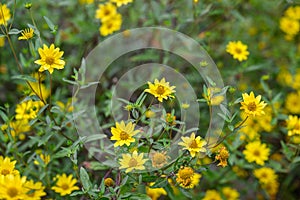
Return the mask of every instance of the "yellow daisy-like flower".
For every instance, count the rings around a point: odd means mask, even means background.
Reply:
[[[97,10],[96,11],[95,18],[97,19],[101,19],[102,23],[103,23],[109,20],[116,15],[117,15],[117,9],[115,5],[111,3],[107,3],[105,4],[101,4],[99,5]]]
[[[4,159],[1,155],[0,157],[0,176],[3,175],[3,176],[10,175],[10,174],[13,175],[18,175],[19,173],[19,171],[15,169],[15,167],[16,161],[11,161],[10,158],[6,157]]]
[[[119,7],[123,5],[128,5],[126,4],[131,3],[134,1],[132,0],[110,0],[111,2],[116,3],[117,6]]]
[[[236,59],[240,61],[247,60],[249,54],[248,49],[247,51],[248,46],[244,44],[240,41],[231,41],[227,44],[226,48],[226,52],[227,52],[232,55],[234,59]]]
[[[5,37],[0,37],[0,47],[3,47],[5,44]]]
[[[26,198],[26,193],[29,192],[29,188],[24,187],[24,185],[26,181],[26,177],[20,177],[20,175],[14,175],[10,174],[6,176],[0,176],[0,199],[11,200],[27,199]]]
[[[292,19],[296,20],[300,20],[300,6],[292,6],[288,8],[285,12],[285,16],[286,16]]]
[[[105,21],[102,21],[101,27],[99,29],[100,33],[102,36],[106,36],[112,34],[112,33],[121,29],[122,21],[122,16],[121,14],[117,14]]]
[[[22,29],[21,35],[23,36],[18,37],[18,40],[27,40],[31,39],[34,35],[34,30],[31,28],[23,30]]]
[[[105,178],[104,183],[106,187],[113,187],[115,184],[114,180],[111,178]]]
[[[43,48],[39,48],[38,51],[41,58],[41,59],[35,61],[36,64],[41,65],[40,69],[39,67],[39,72],[44,72],[42,71],[48,70],[50,73],[51,74],[53,73],[54,69],[63,69],[65,65],[65,61],[60,59],[63,55],[65,53],[58,48],[55,48],[54,44],[51,44],[50,47],[47,47],[44,43]]]
[[[22,134],[27,132],[30,131],[31,128],[27,119],[21,119],[23,120],[18,120],[12,121],[9,123],[9,127],[7,124],[2,125],[1,128],[2,131],[6,130],[10,127],[9,132],[13,138],[19,137],[19,140]]]
[[[279,186],[279,182],[277,180],[275,181],[270,181],[265,184],[263,184],[261,185],[264,190],[270,195],[270,199],[276,199],[275,197],[278,191]]]
[[[146,193],[152,200],[156,200],[162,195],[167,195],[167,192],[162,188],[151,188],[152,185],[153,187],[154,183],[150,183],[149,185],[150,187],[147,186],[146,189]]]
[[[272,181],[272,182],[277,180],[277,175],[276,175],[274,170],[268,167],[263,167],[259,169],[255,169],[254,172],[254,176],[258,179],[261,184],[266,184],[271,181]]]
[[[35,184],[33,180],[30,180],[25,182],[24,187],[30,190],[31,191],[26,194],[26,198],[32,200],[40,200],[42,196],[44,196],[47,194],[44,192],[45,186],[42,185],[42,182],[36,182]]]
[[[57,175],[56,178],[58,179],[56,183],[56,186],[51,187],[51,189],[58,193],[62,196],[64,196],[70,194],[74,191],[77,190],[79,190],[79,187],[76,186],[77,179],[72,177],[74,176],[71,173],[68,177],[64,172],[62,175]]]
[[[184,188],[193,188],[200,183],[201,174],[195,173],[195,171],[190,167],[181,167],[181,168],[176,175],[176,180],[179,185]]]
[[[220,194],[220,193],[215,190],[207,190],[203,199],[201,200],[222,200],[222,198]]]
[[[176,92],[174,89],[175,89],[175,86],[171,86],[168,84],[170,83],[165,81],[165,78],[163,78],[159,81],[158,79],[155,79],[154,84],[150,82],[148,82],[148,84],[149,88],[144,90],[144,91],[149,93],[155,96],[158,100],[158,101],[163,102],[163,99],[167,100],[169,98],[174,98],[174,96],[172,94]]]
[[[154,151],[150,153],[150,157],[152,164],[153,167],[156,168],[160,168],[164,166],[166,163],[167,165],[167,161],[169,158],[170,157],[166,155],[166,152],[160,152]]]
[[[227,159],[228,159],[230,154],[229,153],[227,149],[225,148],[227,147],[222,147],[218,152],[218,153],[215,157],[216,161],[217,160],[221,162],[216,166],[220,166],[224,167],[227,166]]]
[[[292,37],[298,34],[299,30],[300,30],[300,26],[299,21],[286,17],[282,17],[280,20],[280,29],[285,33],[292,36]]]
[[[111,131],[112,135],[111,140],[116,140],[116,142],[114,145],[115,147],[119,146],[123,146],[124,144],[128,146],[131,144],[129,143],[135,142],[135,138],[131,137],[135,135],[140,131],[138,130],[134,130],[135,126],[136,125],[131,122],[130,122],[126,125],[124,121],[122,120],[120,123],[116,122],[116,127],[111,127]]]
[[[241,102],[241,106],[240,109],[244,110],[245,113],[249,116],[259,116],[265,114],[265,113],[263,110],[267,104],[263,102],[265,101],[261,101],[261,95],[259,95],[256,97],[255,97],[253,92],[251,92],[249,96],[247,93],[242,94],[243,100],[243,102]]]
[[[1,4],[0,2],[0,25],[6,25],[9,20],[10,20],[11,16],[10,10],[8,9],[6,4]]]
[[[183,142],[180,142],[177,144],[185,147],[182,149],[187,149],[190,153],[192,157],[195,157],[196,154],[200,152],[206,152],[206,149],[202,146],[204,146],[208,143],[204,140],[201,140],[203,139],[199,136],[196,137],[194,132],[193,132],[190,137],[181,137],[181,138]]]
[[[300,118],[299,120],[298,116],[289,115],[289,118],[286,120],[288,132],[288,136],[300,135]]]
[[[239,194],[237,190],[230,187],[223,187],[221,191],[224,196],[226,199],[227,200],[238,200],[240,195]]]
[[[300,91],[296,92],[293,92],[288,94],[285,101],[285,107],[290,113],[295,114],[300,114],[300,100],[299,102],[300,95]]]
[[[261,165],[263,166],[268,159],[270,153],[270,149],[268,148],[267,148],[266,144],[262,143],[259,141],[255,141],[247,144],[243,153],[244,154],[247,161],[251,163],[251,162],[255,162],[259,165]]]
[[[126,173],[128,173],[134,170],[144,170],[145,168],[144,166],[145,162],[149,159],[143,159],[144,154],[143,153],[139,154],[138,155],[137,151],[135,151],[131,154],[122,154],[122,158],[119,161],[119,162],[121,166],[118,168],[122,169],[126,169],[125,172]]]
[[[35,118],[36,117],[39,110],[42,106],[44,104],[40,101],[35,101],[30,100],[23,102],[17,105],[17,106],[15,110],[16,114],[15,118],[18,120],[30,120]]]
[[[39,154],[40,159],[44,162],[44,165],[46,165],[51,161],[50,156],[50,155],[43,154]],[[34,164],[36,165],[43,164],[41,163],[36,159],[35,161],[34,159]]]
[[[233,41],[229,42],[227,46],[226,47],[226,52],[227,52],[233,56],[233,58],[239,60],[240,62],[244,60],[247,60],[249,53],[247,50],[248,47],[240,41],[235,42],[237,41],[232,42]]]

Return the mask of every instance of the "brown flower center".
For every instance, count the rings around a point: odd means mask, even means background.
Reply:
[[[129,138],[129,134],[127,132],[123,131],[120,133],[120,139],[123,140],[127,140]]]
[[[187,167],[186,168],[179,170],[179,175],[181,179],[189,179],[193,176],[194,172],[191,168]]]
[[[242,52],[243,51],[239,48],[236,48],[235,51],[237,54],[241,54]]]
[[[250,102],[252,103],[249,103],[247,107],[249,109],[247,110],[254,111],[256,110],[256,106],[255,102]]]
[[[198,148],[198,145],[196,141],[194,140],[190,143],[189,147],[192,148]]]
[[[45,62],[49,65],[55,64],[54,63],[55,59],[52,57],[46,57]]]
[[[61,185],[61,188],[64,190],[68,190],[69,189],[69,185],[65,183]]]
[[[156,93],[160,95],[164,94],[165,90],[164,86],[161,86],[161,85],[157,87],[156,92]]]
[[[8,196],[12,197],[12,198],[18,195],[18,189],[14,187],[10,187],[7,192]]]
[[[2,169],[1,173],[2,175],[6,175],[10,173],[11,172],[7,169]]]
[[[260,155],[260,154],[259,150],[255,150],[253,153],[253,155],[259,157]]]
[[[153,162],[157,164],[158,165],[164,163],[166,160],[166,156],[164,154],[160,153],[156,153],[153,157]]]
[[[135,158],[131,158],[129,161],[129,165],[128,163],[129,167],[136,167],[138,163],[136,159]]]

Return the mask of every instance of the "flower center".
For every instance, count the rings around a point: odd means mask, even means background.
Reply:
[[[237,54],[241,54],[242,52],[243,51],[239,48],[236,48],[235,51]]]
[[[196,141],[194,140],[192,141],[191,142],[189,146],[191,148],[198,148],[198,145]]]
[[[46,57],[45,62],[49,65],[55,64],[54,63],[55,59],[52,57]]]
[[[153,158],[153,161],[157,164],[161,164],[165,162],[166,160],[166,156],[161,153],[156,153]]]
[[[63,183],[61,187],[64,191],[65,190],[69,189],[69,185],[65,183],[64,184]]]
[[[256,149],[253,153],[253,155],[259,157],[260,156],[260,152],[257,150]]]
[[[14,187],[10,187],[7,192],[8,196],[13,197],[17,196],[18,194],[18,189]]]
[[[179,175],[181,179],[190,179],[193,175],[194,173],[192,169],[190,168],[185,168],[180,170],[179,171]]]
[[[129,161],[129,165],[128,163],[129,167],[136,167],[138,163],[136,159],[135,158],[131,158]]]
[[[10,173],[10,171],[6,169],[2,169],[1,173],[2,175],[6,175]]]
[[[265,173],[262,173],[261,176],[263,178],[267,178],[269,176]]]
[[[163,85],[162,87],[161,85],[157,87],[156,92],[156,93],[160,95],[164,94],[165,90]]]
[[[120,139],[123,140],[127,140],[129,137],[128,133],[127,133],[124,131],[123,130],[120,134]]]
[[[247,110],[254,111],[256,110],[256,106],[255,102],[250,102],[252,103],[249,103],[247,107],[249,109]]]

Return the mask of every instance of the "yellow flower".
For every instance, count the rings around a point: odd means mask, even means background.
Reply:
[[[251,163],[251,162],[255,162],[259,165],[264,165],[266,160],[268,160],[269,154],[270,154],[270,150],[271,149],[267,148],[266,144],[263,143],[263,144],[259,141],[255,141],[247,144],[243,153],[244,154],[247,161]]]
[[[28,40],[32,38],[34,34],[34,30],[31,28],[27,29],[25,29],[21,31],[21,35],[23,36],[18,37],[18,40]]]
[[[24,119],[29,120],[33,119],[37,117],[37,114],[40,108],[42,107],[43,103],[40,101],[35,101],[29,100],[24,102],[23,102],[17,105],[16,109],[15,110],[16,114],[15,118],[18,120],[22,120]]]
[[[0,35],[0,47],[3,47],[5,44],[5,37],[1,37]]]
[[[11,16],[10,11],[7,7],[6,4],[4,4],[0,3],[0,25],[6,25],[9,20],[10,20]]]
[[[249,53],[247,50],[247,45],[245,45],[240,41],[235,41],[233,42],[229,42],[227,46],[226,47],[226,52],[227,52],[233,56],[233,58],[239,60],[240,62],[244,60],[247,60]]]
[[[203,96],[206,100],[208,105],[210,106],[219,105],[224,101],[224,96],[217,93],[221,92],[221,89],[219,88],[207,88],[207,94],[203,94]]]
[[[139,154],[135,151],[131,154],[122,154],[122,159],[119,160],[120,166],[121,164],[120,169],[126,169],[125,173],[128,173],[134,170],[144,170],[145,168],[144,166],[145,162],[149,159],[143,159],[143,153]]]
[[[285,101],[285,107],[290,113],[295,114],[300,114],[300,100],[299,102],[300,96],[300,91],[296,92],[293,92],[288,94]]]
[[[203,199],[201,200],[222,200],[220,193],[215,190],[207,190]]]
[[[25,182],[24,187],[30,190],[26,195],[26,198],[32,200],[40,200],[42,196],[44,196],[47,194],[44,192],[45,186],[42,185],[42,182],[36,182],[35,184],[33,180],[30,180]]]
[[[254,176],[258,179],[261,184],[266,184],[271,181],[272,181],[272,182],[277,180],[277,175],[276,175],[274,170],[268,167],[263,167],[259,169],[255,169],[254,172]]]
[[[60,101],[56,101],[56,103],[61,110],[65,112],[71,112],[75,109],[74,108],[72,105],[71,98],[70,101],[69,99],[65,105],[64,103]]]
[[[67,177],[68,176],[64,173],[61,175],[57,175],[56,178],[58,179],[56,185],[56,186],[51,187],[51,189],[58,193],[62,196],[64,196],[70,194],[75,190],[79,190],[79,187],[75,186],[77,179],[73,179],[73,175],[71,174]]]
[[[0,176],[0,199],[13,200],[26,199],[26,193],[29,192],[29,189],[25,187],[24,186],[24,185],[26,181],[26,177],[20,177],[20,175],[14,175],[10,174],[6,176]]]
[[[190,106],[190,104],[186,103],[182,103],[181,106],[183,109],[188,109]]]
[[[149,93],[155,96],[158,100],[158,101],[163,102],[163,99],[167,100],[169,98],[173,98],[175,97],[171,94],[175,93],[175,86],[171,86],[168,84],[170,83],[165,81],[165,78],[162,78],[159,82],[158,79],[155,79],[154,84],[150,82],[148,82],[148,84],[149,88],[144,90],[144,91]]]
[[[116,3],[117,6],[119,7],[123,5],[127,5],[129,3],[133,2],[133,0],[110,0],[111,2]]]
[[[46,165],[50,162],[51,158],[50,160],[50,155],[43,154],[39,154],[40,159],[44,162],[44,165]],[[43,164],[38,161],[38,160],[34,160],[34,164],[36,165]]]
[[[300,27],[299,22],[296,20],[286,17],[282,17],[280,20],[280,29],[285,33],[288,35],[294,36],[298,34]]]
[[[194,188],[197,184],[198,186],[201,176],[201,174],[195,173],[193,169],[190,167],[181,167],[176,175],[176,180],[179,185],[184,188]]]
[[[139,130],[134,130],[135,126],[136,125],[131,122],[130,122],[126,125],[124,121],[122,120],[120,123],[116,122],[116,127],[111,127],[111,131],[112,135],[111,140],[116,140],[116,142],[114,145],[115,147],[119,146],[123,146],[125,143],[128,147],[130,144],[130,143],[135,142],[135,138],[131,137],[139,133]]]
[[[155,112],[152,111],[152,110],[148,110],[145,112],[145,116],[148,118],[152,118],[155,117]]]
[[[176,124],[176,116],[175,116],[170,113],[166,113],[166,118],[165,116],[166,123],[171,126],[177,125]]]
[[[14,175],[14,176],[19,174],[19,171],[15,169],[15,167],[16,161],[11,161],[10,158],[6,157],[4,159],[1,155],[0,158],[0,177],[1,175],[5,176],[10,175]]]
[[[299,120],[298,116],[289,115],[289,118],[286,120],[288,132],[288,136],[300,135],[300,118]]]
[[[99,5],[97,10],[96,11],[95,18],[97,19],[101,19],[102,23],[103,23],[109,20],[116,15],[117,15],[117,9],[115,5],[111,3],[107,3],[105,4],[101,4]]]
[[[41,58],[41,59],[35,61],[36,64],[41,65],[40,69],[39,67],[39,72],[44,72],[42,71],[48,70],[50,73],[51,74],[53,73],[54,69],[63,69],[65,65],[65,61],[60,59],[63,55],[65,53],[58,48],[55,48],[54,44],[51,44],[49,48],[44,43],[43,48],[39,48],[38,51]]]
[[[264,190],[266,190],[266,192],[270,195],[270,199],[276,199],[275,197],[278,191],[279,185],[278,181],[277,180],[275,181],[270,181],[265,184],[263,184],[261,185]]]
[[[9,132],[13,138],[16,138],[18,135],[20,140],[21,138],[20,139],[21,134],[28,132],[31,128],[27,119],[22,119],[20,120],[11,121],[8,127],[6,124],[1,126],[1,130],[5,130],[10,127]]]
[[[122,22],[122,18],[121,14],[116,14],[107,20],[102,23],[100,28],[99,29],[100,33],[102,36],[106,36],[112,34],[112,33],[121,29]]]
[[[259,116],[265,114],[263,110],[264,108],[267,104],[262,101],[261,100],[261,95],[259,95],[256,97],[255,97],[253,92],[251,92],[249,96],[247,93],[243,93],[242,95],[243,99],[243,102],[241,102],[241,106],[240,109],[244,110],[245,113],[249,116]]]
[[[292,19],[296,20],[300,20],[300,6],[296,6],[292,7],[292,6],[288,8],[285,12],[285,16],[286,16]]]
[[[202,152],[206,152],[206,149],[202,146],[204,146],[208,143],[204,140],[201,140],[203,139],[199,136],[195,137],[195,133],[193,132],[190,137],[181,137],[181,138],[183,142],[180,142],[177,144],[185,147],[182,149],[187,149],[190,153],[192,157],[195,157],[196,153]]]
[[[227,200],[238,200],[240,195],[239,194],[237,190],[230,187],[223,187],[221,191],[224,196],[226,199]]]
[[[111,187],[115,185],[115,183],[113,179],[111,178],[105,178],[104,183],[106,187]]]
[[[227,147],[221,147],[221,148],[218,152],[218,153],[215,157],[215,159],[220,161],[220,163],[216,166],[220,166],[224,167],[227,166],[227,159],[228,159],[230,154],[229,153],[227,149],[225,148]]]
[[[150,187],[147,186],[146,189],[146,193],[152,200],[156,200],[162,195],[167,195],[167,192],[162,188],[151,188],[152,185],[153,187],[154,183],[150,183],[149,185]]]
[[[166,163],[167,165],[167,161],[169,158],[170,157],[166,155],[166,152],[162,152],[154,151],[150,153],[150,157],[152,164],[153,167],[156,168],[160,168],[164,166]]]

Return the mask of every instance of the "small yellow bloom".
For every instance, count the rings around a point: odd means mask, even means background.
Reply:
[[[201,200],[222,200],[222,198],[220,194],[220,193],[215,190],[207,190],[203,199]]]
[[[292,6],[288,8],[285,12],[285,16],[286,16],[292,19],[296,20],[300,20],[300,6]]]
[[[176,175],[176,180],[179,185],[184,188],[194,188],[197,184],[198,186],[201,176],[201,174],[195,173],[194,170],[190,167],[182,167],[178,172]]]
[[[167,195],[167,192],[162,188],[152,188],[150,187],[154,185],[154,183],[150,183],[149,186],[146,187],[146,193],[152,200],[156,200],[162,195]]]
[[[135,126],[136,125],[131,122],[130,122],[126,125],[124,121],[122,120],[120,123],[116,122],[116,127],[111,127],[111,131],[112,135],[111,140],[116,140],[116,142],[114,145],[115,147],[119,146],[123,146],[124,144],[128,146],[131,144],[129,143],[135,142],[135,138],[131,137],[139,133],[139,130],[134,130]]]
[[[40,159],[44,162],[44,165],[46,165],[50,162],[51,158],[50,160],[50,155],[43,154],[39,154]],[[34,164],[37,165],[41,164],[38,160],[34,160]]]
[[[155,79],[154,84],[150,82],[148,82],[148,84],[149,88],[144,90],[144,91],[149,93],[155,96],[158,100],[158,101],[163,102],[163,99],[167,100],[169,98],[173,98],[175,97],[171,94],[175,93],[175,86],[170,86],[168,81],[167,83],[165,79],[166,78],[162,78],[159,82],[158,79]]]
[[[50,47],[47,47],[44,43],[43,48],[39,48],[38,51],[41,58],[41,59],[35,61],[36,64],[41,65],[40,69],[39,67],[39,72],[44,72],[42,71],[48,70],[50,73],[51,74],[53,73],[54,69],[63,69],[65,65],[65,61],[60,59],[63,55],[65,53],[58,48],[55,48],[54,44],[51,44]]]
[[[244,110],[245,113],[249,116],[259,116],[265,114],[263,110],[264,108],[267,104],[262,101],[261,100],[261,95],[259,95],[256,97],[255,97],[253,92],[251,92],[249,96],[247,93],[243,93],[242,95],[243,99],[243,102],[241,102],[241,106],[240,109]]]
[[[261,184],[266,184],[271,181],[272,181],[272,182],[277,180],[277,176],[274,170],[268,167],[263,167],[259,169],[255,169],[254,172],[254,176],[258,179]]]
[[[245,45],[240,41],[236,41],[232,42],[229,42],[227,46],[226,47],[226,52],[227,52],[233,56],[233,58],[239,60],[240,62],[248,59],[249,52],[247,50],[247,45]]]
[[[299,120],[298,116],[289,115],[289,118],[286,120],[288,132],[288,136],[300,135],[300,118]]]
[[[223,187],[221,191],[226,199],[227,200],[238,200],[240,195],[239,194],[237,190],[230,187]]]
[[[155,168],[160,168],[164,166],[166,163],[167,165],[167,161],[169,158],[170,157],[166,155],[166,152],[162,152],[154,151],[150,153],[150,158],[152,162],[152,166]]]
[[[285,100],[285,107],[287,110],[288,111],[293,114],[300,114],[300,100],[299,102],[300,96],[300,90],[297,92],[293,92],[288,94]]]
[[[109,20],[116,15],[117,15],[117,9],[115,5],[111,3],[107,3],[105,4],[101,4],[99,5],[97,10],[96,11],[95,18],[97,19],[101,19],[102,23],[104,23],[104,22]]]
[[[4,176],[0,176],[0,198],[2,199],[9,200],[13,200],[26,199],[26,193],[30,192],[29,191],[29,188],[24,187],[24,185],[26,181],[26,177],[20,177],[19,173],[18,175],[8,174],[10,175]]]
[[[182,103],[181,106],[183,109],[188,109],[190,106],[190,104],[186,103]]]
[[[211,106],[220,105],[224,100],[224,95],[221,94],[217,94],[221,92],[221,89],[219,88],[207,88],[207,94],[203,94],[203,96],[206,100],[208,105]]]
[[[222,147],[218,152],[218,153],[215,157],[215,159],[220,161],[220,163],[216,166],[221,166],[223,167],[227,166],[227,159],[228,159],[230,154],[229,153],[227,149],[225,148],[227,147]]]
[[[155,112],[152,111],[152,110],[148,110],[145,112],[145,116],[148,118],[152,118],[155,117]]]
[[[5,37],[1,37],[0,35],[0,47],[3,47],[5,44]]]
[[[181,137],[181,138],[183,142],[179,142],[178,145],[180,145],[184,147],[183,149],[187,149],[190,153],[192,157],[195,157],[196,154],[200,152],[206,152],[206,149],[203,147],[208,143],[204,140],[201,140],[203,139],[199,136],[196,137],[194,132],[193,132],[190,137]]]
[[[51,189],[58,193],[62,196],[64,196],[70,194],[75,190],[79,190],[79,187],[75,186],[77,179],[73,179],[73,175],[71,173],[68,177],[64,172],[62,175],[57,175],[57,179],[58,179],[55,186],[51,187]]]
[[[6,124],[1,126],[1,129],[4,130],[9,130],[9,132],[13,138],[19,137],[20,140],[21,138],[23,133],[29,132],[31,128],[27,119],[23,119],[19,120],[11,121],[9,124],[9,126],[7,125]]]
[[[106,187],[113,187],[115,184],[114,180],[111,178],[105,178],[104,183]]]
[[[34,30],[31,28],[27,29],[22,30],[21,35],[23,36],[18,37],[18,40],[28,40],[32,38],[34,34]]]
[[[300,30],[300,26],[299,21],[286,17],[282,17],[280,20],[280,29],[285,33],[288,35],[292,36],[292,37],[298,34],[299,30]]]
[[[122,158],[119,161],[119,162],[121,166],[118,168],[122,169],[126,169],[125,173],[128,173],[134,170],[144,170],[145,168],[144,166],[145,162],[149,159],[143,159],[144,154],[143,153],[139,154],[135,151],[131,154],[122,154]]]
[[[6,176],[10,174],[14,176],[19,174],[19,171],[15,169],[15,167],[16,161],[11,161],[10,158],[6,157],[4,159],[1,155],[0,158],[0,177],[1,175]]]
[[[126,4],[131,3],[134,1],[132,0],[110,0],[111,2],[116,3],[117,6],[120,7],[123,5],[128,5]]]
[[[171,126],[172,126],[176,125],[176,116],[172,115],[171,113],[167,113],[165,119],[167,124]]]
[[[6,25],[9,20],[10,20],[11,16],[10,10],[8,9],[6,4],[4,4],[0,3],[0,25]]]
[[[23,102],[17,105],[16,109],[15,110],[16,114],[15,118],[18,120],[29,120],[33,119],[37,117],[37,114],[40,108],[42,107],[43,103],[40,101],[35,101],[29,100],[24,102]]]
[[[30,189],[30,190],[31,191],[26,194],[26,198],[29,199],[36,200],[41,199],[41,197],[46,195],[45,191],[44,193],[45,186],[42,185],[42,182],[38,182],[34,183],[33,180],[30,180],[25,182],[24,187]]]
[[[270,153],[270,149],[268,148],[267,148],[266,144],[262,143],[259,141],[255,141],[247,144],[243,153],[244,154],[247,161],[251,163],[251,162],[255,162],[259,165],[261,165],[263,166],[268,159]]]
[[[120,14],[115,14],[115,15],[104,21],[102,21],[101,28],[100,26],[99,31],[102,36],[106,36],[112,34],[112,33],[121,29],[122,21],[122,15]]]

